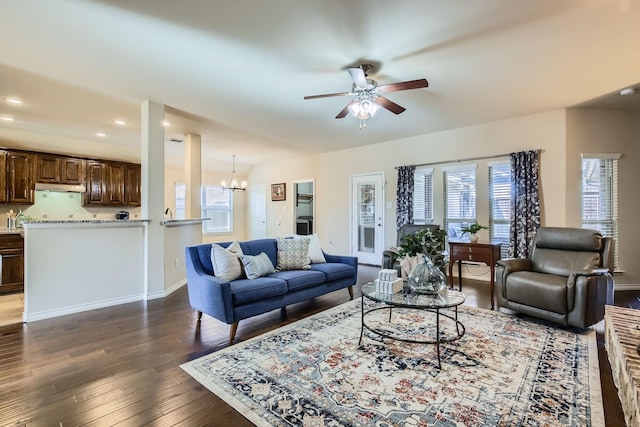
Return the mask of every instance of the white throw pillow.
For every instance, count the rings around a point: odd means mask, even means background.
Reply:
[[[309,257],[311,263],[326,263],[326,260],[322,251],[318,235],[316,234],[309,235],[294,235],[294,238],[298,239],[307,237],[310,238],[309,251]]]
[[[229,281],[242,277],[242,265],[239,258],[243,253],[241,248],[238,242],[234,242],[226,249],[217,244],[212,244],[211,257],[214,272],[214,276]]]
[[[244,267],[245,274],[248,279],[253,279],[273,273],[275,269],[271,261],[266,253],[263,252],[256,256],[242,255],[239,257]]]

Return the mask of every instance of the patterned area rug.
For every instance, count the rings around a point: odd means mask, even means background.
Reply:
[[[361,326],[361,300],[355,300],[182,365],[184,370],[258,426],[457,426],[604,426],[595,332],[567,330],[483,309],[461,306],[457,312],[467,331],[460,340],[441,345],[442,369],[438,369],[436,347],[428,344],[412,344],[380,337],[365,330],[362,345],[358,345]],[[377,311],[366,323],[410,336],[434,336],[434,315],[416,310],[394,309],[390,323],[388,310]],[[444,318],[440,333],[453,335],[454,323]]]

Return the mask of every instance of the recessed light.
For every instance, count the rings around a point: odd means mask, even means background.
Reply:
[[[23,101],[17,98],[11,97],[7,97],[3,100],[7,103],[15,105],[22,105],[23,103]]]
[[[106,134],[103,132],[98,132],[97,131],[96,136],[101,137],[106,137]]]
[[[126,125],[126,121],[119,119],[117,119],[113,121],[114,124],[119,125]]]
[[[7,116],[0,116],[0,120],[8,122],[15,122],[15,119],[11,117]]]
[[[625,96],[632,95],[636,93],[636,89],[632,87],[630,88],[626,88],[619,91],[619,93],[621,96]]]
[[[166,127],[171,125],[171,123],[167,121],[163,121],[163,126],[164,126]]]

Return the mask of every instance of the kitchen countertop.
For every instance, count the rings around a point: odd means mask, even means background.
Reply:
[[[0,229],[0,235],[13,235],[17,234],[21,235],[24,234],[24,230],[21,228],[17,228],[15,229]]]
[[[165,219],[160,223],[166,227],[170,227],[184,225],[201,223],[206,220],[210,220],[212,218],[193,218],[189,219]]]
[[[25,220],[24,223],[25,225],[32,224],[74,224],[87,223],[91,224],[114,223],[130,223],[151,222],[147,219],[132,219],[126,220],[108,219],[104,220],[96,219],[69,219],[67,220]]]
[[[145,227],[149,224],[151,220],[145,219],[123,220],[110,219],[106,220],[94,219],[75,220],[70,219],[66,220],[34,220],[24,221],[23,225],[26,230],[45,229],[61,229],[65,228],[69,229],[90,228],[120,228]]]

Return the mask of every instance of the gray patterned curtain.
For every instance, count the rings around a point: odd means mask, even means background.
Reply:
[[[403,225],[413,223],[413,200],[414,178],[415,166],[402,166],[398,168],[397,197],[396,224],[398,230]]]
[[[511,198],[511,211],[509,257],[518,258],[528,258],[530,245],[540,225],[539,180],[539,149],[523,152],[511,153],[510,158],[512,185]]]

